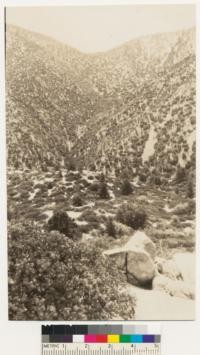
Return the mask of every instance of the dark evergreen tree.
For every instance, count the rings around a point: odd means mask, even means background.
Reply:
[[[116,230],[115,226],[113,222],[113,219],[112,218],[108,218],[106,225],[106,231],[108,234],[110,236],[115,238],[116,236]]]
[[[53,231],[58,231],[63,234],[72,239],[76,239],[80,237],[80,232],[77,225],[76,224],[68,215],[65,211],[61,211],[57,210],[53,213],[53,215],[49,220],[47,224],[47,229],[50,231],[55,230]]]
[[[128,195],[132,193],[133,192],[133,188],[132,185],[127,178],[122,182],[121,189],[121,194],[126,195]]]
[[[104,199],[109,199],[110,195],[109,197],[109,194],[106,182],[101,182],[99,186],[99,193],[98,191],[99,198]]]

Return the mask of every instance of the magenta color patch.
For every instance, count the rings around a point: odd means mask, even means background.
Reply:
[[[92,335],[88,334],[89,335],[85,335],[85,343],[95,343],[96,341],[96,335]]]

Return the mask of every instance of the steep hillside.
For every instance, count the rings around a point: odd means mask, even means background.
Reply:
[[[192,30],[166,35],[159,35],[153,36],[151,40],[146,38],[126,44],[122,47],[113,51],[108,55],[115,58],[117,53],[121,52],[121,62],[118,58],[118,64],[121,64],[121,74],[117,75],[123,80],[123,88],[119,92],[123,97],[120,108],[113,107],[105,113],[99,114],[90,126],[86,133],[81,139],[78,146],[79,150],[77,155],[77,145],[74,154],[85,158],[85,163],[102,170],[106,173],[111,172],[118,174],[125,169],[130,170],[133,174],[137,175],[143,172],[159,171],[159,175],[162,171],[167,178],[175,173],[178,164],[182,167],[189,166],[194,163],[195,125],[195,34]],[[126,54],[133,52],[136,44],[141,46],[134,58],[132,73],[125,77],[124,73]],[[135,68],[139,69],[134,75]]]
[[[125,168],[137,177],[147,173],[155,175],[162,172],[165,178],[173,177],[178,166],[189,167],[194,163],[195,123],[195,33],[194,29],[166,34],[159,34],[134,40],[108,52],[88,55],[43,36],[8,25],[6,36],[7,68],[6,72],[7,94],[7,119],[8,165],[16,168],[57,166],[66,165],[72,154],[76,161],[87,168],[102,170],[106,173],[120,174]]]
[[[82,72],[88,65],[81,53],[74,49],[56,42],[46,37],[11,26],[7,26],[6,37],[6,63],[7,119],[8,159],[8,164],[21,168],[25,166],[39,166],[45,162],[49,165],[52,164],[59,164],[70,149],[74,139],[79,122],[86,122],[94,111],[95,92],[92,97],[90,88],[83,90],[79,85],[79,78]]]

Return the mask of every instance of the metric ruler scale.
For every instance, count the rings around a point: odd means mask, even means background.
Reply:
[[[160,343],[155,343],[143,344],[145,343],[138,344],[107,344],[87,344],[65,343],[42,343],[42,355],[161,355]]]

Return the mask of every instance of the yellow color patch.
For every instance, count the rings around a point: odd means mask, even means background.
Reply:
[[[119,343],[119,335],[113,335],[115,334],[111,335],[108,335],[107,338],[107,342],[110,343]]]

